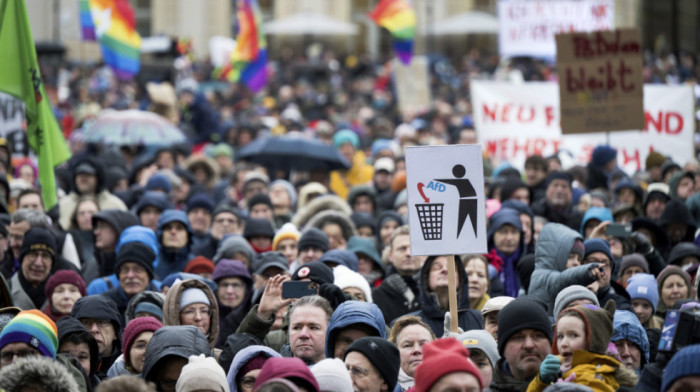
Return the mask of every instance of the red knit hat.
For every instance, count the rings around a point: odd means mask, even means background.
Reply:
[[[481,387],[484,388],[482,379],[477,367],[469,358],[469,352],[460,342],[453,338],[443,338],[427,343],[423,346],[423,362],[416,368],[414,377],[415,381],[415,392],[427,392],[442,377],[448,374],[458,372],[466,372],[476,377]]]
[[[138,317],[131,320],[127,325],[123,332],[122,339],[122,352],[124,356],[124,360],[125,364],[130,364],[129,351],[131,346],[141,332],[150,331],[154,332],[162,327],[163,327],[162,323],[153,317]]]
[[[215,268],[215,264],[209,259],[203,256],[197,256],[188,262],[185,267],[183,272],[195,274],[206,273],[212,274]]]
[[[45,287],[45,294],[47,299],[51,302],[51,297],[53,292],[58,285],[66,283],[71,284],[77,287],[82,297],[87,296],[86,285],[82,277],[77,272],[70,270],[58,270],[51,275],[47,281]]]

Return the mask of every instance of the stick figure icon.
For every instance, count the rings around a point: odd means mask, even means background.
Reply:
[[[464,166],[459,164],[452,167],[452,173],[455,178],[451,179],[436,179],[434,180],[446,184],[456,186],[459,195],[458,224],[457,233],[458,238],[466,220],[469,215],[474,232],[477,233],[477,197],[476,192],[469,179],[463,178],[467,172]]]

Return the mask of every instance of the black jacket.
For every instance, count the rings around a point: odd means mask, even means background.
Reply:
[[[192,355],[197,356],[201,354],[210,355],[210,348],[209,343],[205,335],[196,327],[187,325],[189,326],[165,326],[156,331],[149,342],[149,348],[153,346],[153,350],[146,350],[146,355],[142,372],[143,377],[146,381],[157,382],[157,366],[159,361],[167,356],[172,355],[187,359]]]
[[[99,349],[96,341],[90,332],[75,318],[67,316],[60,319],[55,323],[58,331],[58,336],[59,348],[67,336],[74,334],[84,335],[90,350],[90,374],[88,375],[88,379],[92,387],[96,388],[100,381],[96,373],[99,367],[100,360],[99,355]]]
[[[372,294],[373,302],[379,307],[383,314],[385,322],[389,322],[401,316],[420,309],[419,296],[419,273],[405,278],[397,273],[394,273],[385,278],[380,286],[373,289]]]
[[[71,312],[71,317],[78,319],[85,318],[106,319],[111,321],[115,331],[116,337],[113,347],[113,351],[110,355],[100,357],[100,362],[96,372],[97,376],[102,380],[106,379],[108,370],[114,362],[121,354],[121,343],[122,327],[120,319],[120,315],[116,303],[111,299],[102,295],[91,295],[78,299],[75,303]]]
[[[120,285],[100,294],[112,299],[117,306],[118,311],[121,325],[126,325],[126,313],[127,307],[131,298],[127,296],[121,285]],[[145,290],[154,291],[159,291],[152,281],[147,285]]]
[[[105,221],[115,229],[117,240],[125,228],[132,226],[138,225],[139,221],[137,216],[131,212],[114,209],[107,209],[99,212],[92,216],[93,227],[95,228],[98,220]],[[99,275],[95,276],[84,276],[85,281],[88,282],[99,276],[107,276],[114,273],[114,267],[116,260],[116,256],[114,252],[103,252],[95,249],[95,257],[99,266]]]

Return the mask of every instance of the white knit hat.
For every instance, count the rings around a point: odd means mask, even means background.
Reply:
[[[206,294],[203,290],[195,287],[191,287],[183,291],[180,298],[180,310],[191,304],[198,303],[202,303],[206,305],[211,306],[209,299]]]
[[[343,362],[338,358],[327,358],[320,361],[310,368],[319,385],[320,392],[353,392],[353,384],[350,375]]]
[[[176,392],[191,392],[203,390],[221,392],[230,392],[225,373],[221,367],[213,357],[206,357],[203,353],[198,356],[193,355],[189,357],[188,364],[183,367],[179,378],[176,385]]]
[[[373,303],[371,292],[371,289],[367,280],[359,273],[355,272],[343,265],[338,265],[333,269],[334,277],[334,284],[342,290],[349,287],[353,287],[361,290],[364,294],[366,302]]]

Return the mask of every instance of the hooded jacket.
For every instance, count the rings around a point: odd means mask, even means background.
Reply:
[[[694,219],[691,214],[685,203],[676,199],[672,199],[667,203],[658,223],[665,231],[669,224],[674,223],[681,224],[687,226],[686,236],[676,243],[671,240],[671,247],[675,245],[678,242],[693,242],[696,228]]]
[[[636,344],[642,353],[641,364],[639,371],[645,364],[649,363],[650,349],[650,345],[647,334],[636,315],[630,311],[616,310],[614,315],[613,326],[613,333],[611,338],[611,342],[616,342],[622,340],[628,340]]]
[[[420,273],[418,272],[411,276],[402,276],[396,272],[392,265],[388,268],[387,276],[380,285],[372,290],[372,295],[373,301],[381,310],[384,316],[385,322],[390,323],[395,319],[408,313],[413,312],[420,308],[419,296],[420,292],[419,287]]]
[[[195,256],[190,252],[193,234],[186,214],[182,211],[170,209],[163,212],[159,218],[157,230],[157,237],[159,244],[158,261],[158,265],[154,268],[154,272],[157,278],[161,279],[170,274],[183,271],[186,265]],[[163,246],[163,227],[172,222],[177,222],[181,223],[186,227],[188,238],[185,246],[176,250],[168,249]]]
[[[322,211],[314,215],[307,223],[308,227],[314,227],[322,230],[325,225],[329,223],[333,223],[339,225],[342,231],[342,234],[346,242],[351,237],[358,234],[354,224],[347,214],[332,210],[328,210],[326,211]]]
[[[374,170],[373,166],[366,163],[366,156],[361,150],[357,150],[353,156],[350,169],[348,170],[335,170],[330,173],[330,190],[344,199],[346,200],[351,187],[357,185],[365,184],[371,181],[374,174]]]
[[[219,303],[219,321],[220,333],[216,343],[216,348],[223,349],[225,345],[227,337],[231,334],[235,333],[242,321],[245,317],[252,306],[251,301],[254,287],[253,282],[245,266],[239,263],[234,263],[232,266],[233,271],[217,279],[217,284],[223,279],[233,277],[241,279],[245,285],[245,291],[243,300],[237,307],[232,308]]]
[[[189,279],[174,284],[168,291],[163,306],[163,326],[177,326],[182,325],[180,321],[180,301],[183,291],[189,288],[197,288],[203,291],[206,295],[210,303],[210,325],[209,332],[206,336],[209,346],[213,348],[217,340],[219,333],[219,310],[217,301],[212,291],[206,283],[196,279]]]
[[[99,382],[96,373],[99,366],[100,359],[99,356],[99,348],[94,338],[88,330],[81,324],[79,320],[73,317],[64,317],[56,322],[57,325],[59,348],[66,337],[73,334],[78,334],[87,336],[88,345],[90,352],[90,373],[88,377],[93,387],[96,387]]]
[[[438,300],[437,296],[429,291],[429,279],[430,269],[432,264],[438,256],[429,256],[421,268],[419,302],[421,306],[421,310],[409,314],[419,316],[425,323],[429,325],[435,335],[439,337],[443,336],[444,332],[444,323],[445,313],[450,309],[441,309]],[[457,291],[458,313],[458,326],[464,331],[483,328],[483,320],[480,312],[470,308],[468,281],[463,263],[459,257],[455,257],[455,265],[459,280]]]
[[[97,221],[104,221],[110,225],[115,231],[117,240],[126,228],[139,224],[138,219],[133,213],[123,210],[109,209],[103,210],[93,215],[92,219],[93,227],[97,227]],[[116,262],[116,252],[103,252],[95,249],[95,258],[98,264],[99,270],[97,275],[93,276],[84,276],[85,281],[89,282],[98,276],[107,276],[114,273],[114,266]]]
[[[521,257],[525,254],[525,240],[520,217],[520,213],[516,210],[509,208],[500,208],[490,219],[487,235],[487,243],[490,253],[495,253],[502,261],[502,265],[495,266],[498,271],[498,277],[504,289],[504,294],[513,297],[518,297],[520,286],[519,278],[516,269],[516,265]],[[493,238],[496,232],[505,225],[510,225],[516,228],[520,233],[520,240],[517,249],[511,255],[506,255],[496,248]]]
[[[262,355],[268,357],[281,357],[279,353],[268,347],[259,345],[253,345],[240,350],[234,357],[229,369],[224,369],[227,374],[227,381],[229,386],[230,392],[238,392],[238,386],[237,388],[236,378],[240,370],[244,366],[253,358],[259,355]]]
[[[609,208],[601,207],[590,207],[586,212],[583,217],[580,228],[580,232],[581,236],[585,236],[585,226],[591,219],[595,219],[601,222],[606,221],[613,221],[612,213]]]
[[[556,297],[559,292],[570,285],[578,285],[587,286],[595,281],[588,265],[582,265],[572,268],[566,269],[568,258],[575,240],[582,239],[580,235],[565,225],[556,223],[549,223],[543,227],[539,236],[535,253],[535,269],[532,275],[529,294],[545,302],[548,307],[548,312],[552,314]]]
[[[105,189],[103,167],[98,161],[87,155],[85,155],[75,160],[71,165],[74,172],[75,168],[84,163],[90,165],[95,169],[97,178],[96,193],[96,199],[101,211],[105,210],[114,209],[126,211],[127,207],[123,201]],[[70,228],[71,222],[71,218],[77,206],[80,196],[75,185],[76,174],[74,174],[71,183],[72,188],[71,192],[59,201],[60,216],[59,221],[60,226],[66,230]]]
[[[131,320],[135,318],[135,310],[138,304],[142,302],[148,302],[152,303],[156,305],[162,309],[165,300],[165,296],[159,292],[155,291],[147,290],[140,292],[133,296],[128,303],[125,313],[125,325],[127,325]]]
[[[362,324],[372,329],[374,332],[373,336],[379,336],[386,339],[386,332],[385,321],[381,311],[376,305],[371,303],[358,301],[347,301],[340,304],[333,314],[328,324],[326,337],[325,352],[326,358],[334,358],[335,341],[338,333],[345,328],[353,324]]]
[[[56,392],[72,392],[85,390],[77,383],[74,374],[65,366],[70,366],[70,363],[41,356],[28,356],[30,357],[19,358],[12,364],[3,367],[0,371],[0,390],[11,391],[19,391],[21,386],[32,385],[40,386],[44,390],[48,390]]]
[[[324,195],[315,198],[303,207],[299,209],[292,219],[292,223],[301,230],[302,229],[308,226],[310,220],[318,213],[328,210],[333,210],[338,211],[344,214],[348,217],[352,214],[352,210],[345,200],[335,195]]]
[[[100,295],[90,295],[92,296],[83,297],[77,300],[74,305],[70,316],[79,320],[82,318],[105,319],[111,321],[115,331],[115,341],[113,345],[113,351],[111,355],[100,357],[100,362],[94,372],[101,381],[107,378],[107,372],[116,359],[121,355],[121,343],[122,327],[120,319],[121,318],[116,305],[110,298]]]
[[[210,355],[210,348],[206,338],[202,332],[197,328],[193,326],[164,326],[156,331],[149,342],[149,347],[154,348],[150,350],[146,350],[146,354],[142,373],[144,380],[152,382],[156,382],[157,372],[157,366],[159,361],[165,357],[171,355],[187,359],[192,355],[197,356],[201,354]]]

